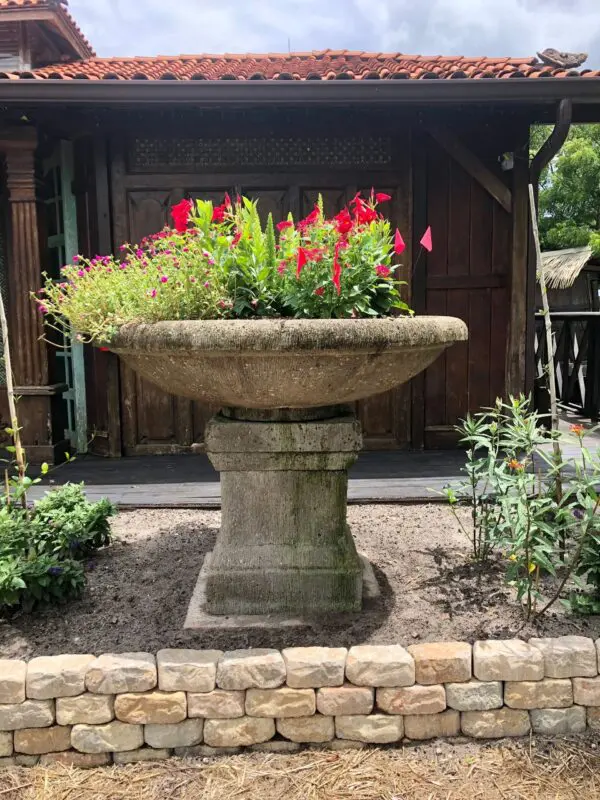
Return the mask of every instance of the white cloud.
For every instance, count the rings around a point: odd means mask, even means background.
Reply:
[[[419,0],[237,0],[172,0],[70,0],[70,10],[100,55],[145,55],[208,52],[286,51],[289,39],[293,50],[332,49],[398,50],[408,53],[482,55],[531,55],[546,47],[591,53],[588,66],[600,67],[600,0]]]

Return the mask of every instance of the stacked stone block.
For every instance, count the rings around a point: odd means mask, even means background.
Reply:
[[[316,647],[231,651],[162,650],[156,655],[141,653],[50,656],[25,661],[0,660],[0,765],[63,764],[90,768],[112,762],[119,764],[177,756],[230,754],[245,748],[289,753],[302,746],[350,747],[463,736],[490,739],[530,734],[562,735],[600,729],[600,643],[577,635],[551,639],[462,642],[417,644],[406,648],[396,645],[360,645],[349,649]]]

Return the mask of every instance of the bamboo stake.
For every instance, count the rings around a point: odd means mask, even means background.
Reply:
[[[2,332],[3,346],[3,357],[5,366],[7,394],[13,441],[15,449],[15,457],[20,485],[23,486],[26,471],[25,454],[21,442],[19,425],[17,416],[12,367],[10,352],[8,327],[3,299],[0,293],[0,327]],[[21,503],[23,508],[27,509],[27,499],[24,491],[21,496]]]

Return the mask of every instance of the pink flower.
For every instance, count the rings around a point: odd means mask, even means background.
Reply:
[[[255,308],[258,306],[259,302],[259,300],[258,299],[254,299],[251,301],[251,305]]]
[[[381,264],[376,266],[375,270],[377,274],[381,277],[385,278],[389,277],[391,271],[390,268],[384,265]]]
[[[148,294],[151,298],[155,298],[157,294],[157,290],[155,289],[151,289]]]
[[[375,195],[375,199],[377,203],[385,202],[391,200],[391,195],[384,193],[378,193]]]
[[[166,275],[162,275],[160,278],[160,282],[164,284],[165,284],[168,282],[168,278]]]
[[[74,264],[75,263],[79,262],[81,258],[82,257],[78,255],[74,255],[72,260],[73,260]]]
[[[41,304],[38,307],[38,309],[39,313],[43,314],[47,314],[48,313],[48,309],[45,305]]]
[[[189,280],[191,283],[195,283],[196,282],[196,278],[194,276],[190,276],[189,279]]]
[[[77,273],[78,277],[84,277],[85,275],[85,271],[80,269]]]
[[[203,285],[205,289],[206,288],[209,288],[210,284],[210,282],[209,281],[205,281]]]
[[[287,268],[287,263],[285,260],[281,260],[277,268],[278,273],[281,275],[285,273]]]

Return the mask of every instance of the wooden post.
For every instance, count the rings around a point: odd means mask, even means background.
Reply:
[[[42,279],[42,272],[37,206],[35,170],[36,133],[34,129],[22,127],[7,134],[0,133],[0,152],[4,152],[9,205],[10,233],[10,247],[8,255],[8,283],[9,327],[14,349],[13,366],[16,395],[20,397],[18,410],[23,442],[32,461],[53,463],[62,456],[67,448],[61,428],[58,405],[65,384],[51,384],[47,346],[43,339],[43,321],[30,297],[30,292],[39,289]]]

